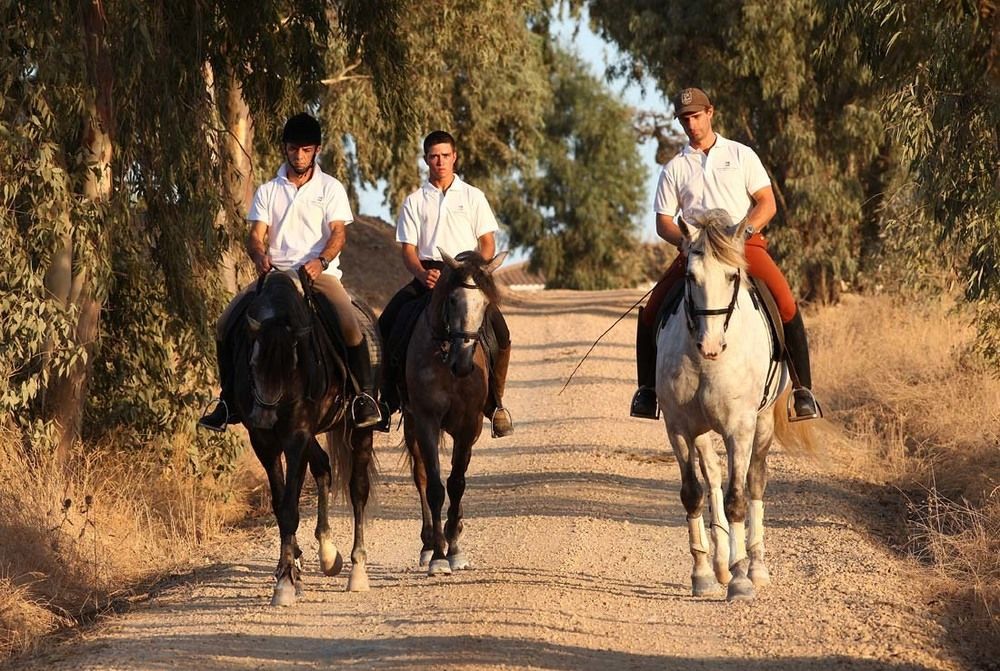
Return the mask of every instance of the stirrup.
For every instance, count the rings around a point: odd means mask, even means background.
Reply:
[[[660,411],[657,397],[654,389],[646,386],[641,386],[634,394],[630,406],[630,416],[638,418],[656,420],[660,419]],[[652,394],[653,412],[645,411],[641,408],[637,407],[640,400],[640,398],[645,393]]]
[[[198,421],[197,426],[219,433],[225,432],[227,427],[230,422],[231,413],[229,411],[228,405],[222,396],[209,400],[209,404],[216,403],[216,408],[210,412],[208,410],[208,405],[206,405],[205,411]],[[225,411],[225,417],[220,425],[210,423],[205,420],[216,412],[222,407]]]
[[[804,421],[817,418],[823,418],[824,414],[821,406],[811,390],[805,387],[792,388],[794,389],[789,394],[786,406],[786,410],[789,422],[795,422]],[[803,416],[797,415],[794,405],[796,392],[803,392],[808,395],[817,411]]]
[[[505,437],[513,434],[513,428],[512,417],[509,411],[503,407],[497,407],[492,414],[490,419],[491,423],[491,434],[493,438]],[[501,428],[503,431],[499,430],[497,426],[497,419],[500,415]],[[504,419],[507,422],[504,424]]]
[[[382,421],[382,413],[379,405],[371,395],[366,392],[361,392],[355,396],[351,403],[350,413],[352,422],[356,428],[370,428],[375,426]],[[375,410],[375,417],[364,420],[364,423],[359,423],[357,413],[359,402],[363,403],[367,400]]]

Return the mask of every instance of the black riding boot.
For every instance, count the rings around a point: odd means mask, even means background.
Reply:
[[[506,348],[502,348],[497,351],[497,356],[489,376],[489,387],[486,414],[491,419],[492,437],[504,437],[513,434],[512,418],[509,412],[503,405],[502,399],[504,392],[511,351],[509,344]]]
[[[375,397],[374,382],[366,339],[363,337],[359,345],[347,348],[348,358],[348,364],[357,382],[356,394],[351,405],[351,415],[356,428],[367,428],[378,424],[381,419],[380,409]]]
[[[223,351],[223,345],[222,341],[216,341],[216,350],[221,389],[219,401],[213,410],[200,418],[197,425],[216,432],[224,432],[228,424],[235,424],[241,421],[238,411],[232,400],[232,388],[234,371],[233,358]]]
[[[655,326],[651,327],[644,324],[642,318],[643,308],[640,308],[636,334],[636,357],[638,388],[632,399],[630,413],[632,417],[655,419],[659,419],[659,411],[655,389],[656,359]]]
[[[789,419],[793,421],[822,417],[822,411],[811,390],[811,371],[807,337],[800,312],[796,312],[795,316],[788,322],[784,324],[785,342],[789,371],[793,383],[792,400],[792,409],[789,413]]]

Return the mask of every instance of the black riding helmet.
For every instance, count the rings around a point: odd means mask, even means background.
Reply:
[[[321,128],[319,122],[307,113],[300,113],[289,118],[284,127],[282,135],[282,142],[294,144],[301,146],[314,145],[321,145]]]

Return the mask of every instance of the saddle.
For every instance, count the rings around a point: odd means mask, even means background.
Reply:
[[[772,361],[781,361],[784,355],[784,333],[783,326],[775,299],[763,281],[750,275],[749,290],[750,296],[756,310],[762,311],[771,330],[773,346],[772,351]],[[684,291],[684,281],[678,281],[671,289],[664,299],[655,322],[658,330],[664,326],[668,318],[675,314],[683,301]]]
[[[322,334],[328,348],[332,353],[335,365],[342,373],[357,389],[357,381],[353,379],[346,357],[346,345],[336,311],[325,295],[318,291],[313,291],[308,282],[303,282],[304,277],[300,276],[299,286],[312,313],[312,324],[314,331]],[[373,374],[378,378],[383,363],[383,349],[376,318],[370,306],[350,292],[348,292],[361,330],[368,348]],[[245,327],[247,311],[262,286],[258,281],[256,292],[248,292],[235,307],[224,338],[224,343],[233,357],[239,357],[238,353],[247,343],[248,336]]]
[[[405,384],[405,364],[409,345],[418,320],[430,304],[432,293],[428,292],[406,304],[400,311],[386,340],[384,358],[384,378],[388,386],[398,389],[399,400],[403,401],[407,398]],[[499,352],[499,343],[493,328],[491,320],[486,318],[479,330],[479,339],[486,356],[488,369],[491,375]]]

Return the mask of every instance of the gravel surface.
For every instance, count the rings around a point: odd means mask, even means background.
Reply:
[[[894,555],[869,531],[885,510],[827,467],[773,450],[765,519],[771,584],[751,603],[726,604],[723,593],[702,599],[690,596],[690,558],[677,469],[660,423],[627,418],[632,389],[634,317],[623,321],[597,346],[563,394],[558,391],[589,346],[639,296],[638,292],[544,292],[524,297],[506,307],[515,346],[507,397],[517,427],[514,436],[496,441],[486,431],[474,450],[466,493],[464,547],[474,567],[447,577],[429,578],[416,566],[420,548],[418,500],[402,457],[401,432],[376,436],[382,477],[367,529],[371,592],[345,593],[346,575],[326,579],[317,570],[313,491],[305,492],[300,541],[306,554],[307,597],[289,609],[268,606],[279,540],[272,518],[242,537],[225,560],[213,563],[129,613],[113,618],[35,663],[41,669],[271,669],[312,668],[404,669],[721,669],[725,670],[870,669],[960,669],[962,665],[942,650],[943,629],[930,614],[918,567]],[[343,553],[350,553],[348,506],[338,501],[334,528]]]

